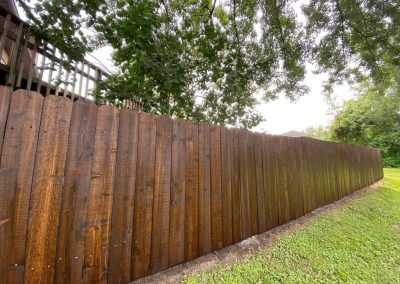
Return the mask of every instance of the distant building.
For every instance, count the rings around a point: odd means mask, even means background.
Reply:
[[[281,134],[282,136],[297,137],[308,137],[308,134],[303,132],[293,130],[282,134]]]

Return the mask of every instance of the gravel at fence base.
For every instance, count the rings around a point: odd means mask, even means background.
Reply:
[[[228,265],[241,260],[266,248],[274,244],[279,239],[293,230],[307,223],[313,219],[325,213],[339,208],[353,199],[359,198],[382,185],[382,180],[377,182],[337,201],[316,209],[302,217],[263,233],[248,238],[240,242],[203,256],[193,260],[170,268],[166,270],[150,276],[142,278],[132,282],[130,284],[159,283],[179,283],[188,275],[194,273],[198,273],[212,270],[219,267]]]

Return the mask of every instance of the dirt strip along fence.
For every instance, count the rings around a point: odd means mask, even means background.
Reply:
[[[11,93],[7,87],[0,87],[0,283],[79,283],[128,282],[217,250],[300,217],[318,207],[328,204],[383,178],[380,151],[370,148],[305,138],[295,138],[254,133],[250,131],[197,123],[107,106],[96,106],[93,102],[82,100],[73,101],[61,96],[43,96],[32,91],[18,90]]]

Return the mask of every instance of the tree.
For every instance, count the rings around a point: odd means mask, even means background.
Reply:
[[[93,49],[95,41],[84,33],[85,28],[87,30],[93,28],[99,17],[106,12],[106,0],[85,0],[81,1],[65,0],[49,0],[35,1],[32,5],[30,0],[17,0],[17,2],[23,9],[28,19],[28,23],[30,24],[34,35],[50,43],[58,48],[66,54],[70,59],[81,60],[84,56],[86,52]]]
[[[305,130],[308,136],[309,137],[313,138],[327,141],[331,141],[332,139],[329,127],[319,126],[317,127],[307,127]]]
[[[292,100],[305,93],[306,89],[300,82],[304,77],[304,48],[301,31],[296,23],[295,14],[286,1],[255,1],[233,0],[220,2],[207,0],[194,1],[117,0],[114,6],[98,25],[102,40],[110,43],[115,48],[114,60],[121,69],[121,73],[113,77],[103,87],[103,95],[112,100],[116,99],[123,100],[138,96],[145,111],[222,124],[227,124],[251,128],[261,122],[261,115],[254,110],[257,101],[254,95],[257,89],[263,91],[263,99],[270,99],[275,94],[283,90]]]
[[[400,32],[398,21],[400,17],[400,6],[398,0],[311,0],[309,4],[304,6],[303,10],[308,20],[306,28],[311,53],[311,57],[319,67],[319,72],[327,72],[330,76],[327,86],[328,92],[334,83],[346,80],[352,82],[362,82],[368,79],[379,85],[381,94],[385,92],[386,88],[391,86],[400,72]]]
[[[366,83],[360,91],[361,95],[358,99],[347,101],[337,114],[330,128],[332,135],[332,139],[344,142],[365,145],[381,149],[383,156],[385,166],[400,167],[400,94],[396,92],[389,92],[382,96],[379,89]]]

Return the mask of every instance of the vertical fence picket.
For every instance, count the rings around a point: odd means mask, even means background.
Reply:
[[[76,102],[73,106],[68,145],[67,155],[65,169],[65,176],[58,232],[56,265],[54,281],[58,283],[76,283],[82,281],[82,272],[84,257],[84,250],[85,232],[91,176],[91,170],[94,148],[98,107],[94,103],[84,102]]]
[[[9,283],[22,283],[24,280],[24,275],[26,239],[32,179],[34,168],[38,136],[42,112],[43,98],[41,95],[33,92],[18,90],[11,94],[10,104],[2,149],[2,153],[0,165],[0,219],[2,223],[0,227],[0,274],[5,281]]]
[[[171,178],[172,144],[172,120],[167,117],[159,117],[156,119],[157,129],[157,137],[155,155],[155,177],[153,217],[152,242],[151,268],[153,273],[160,271],[168,267],[169,251],[170,202]]]
[[[137,279],[151,273],[151,253],[153,206],[153,199],[155,179],[155,157],[156,135],[156,125],[154,116],[146,113],[140,113],[139,123],[138,154],[138,160],[136,174],[136,186],[134,203],[133,230],[132,245],[131,280]]]
[[[57,228],[59,221],[59,214],[61,206],[62,194],[64,182],[64,170],[65,166],[72,109],[73,103],[61,97],[50,96],[44,99],[39,135],[36,154],[35,166],[32,184],[26,250],[27,255],[25,265],[25,281],[28,283],[49,283],[53,281],[55,268],[55,263],[57,244]]]

